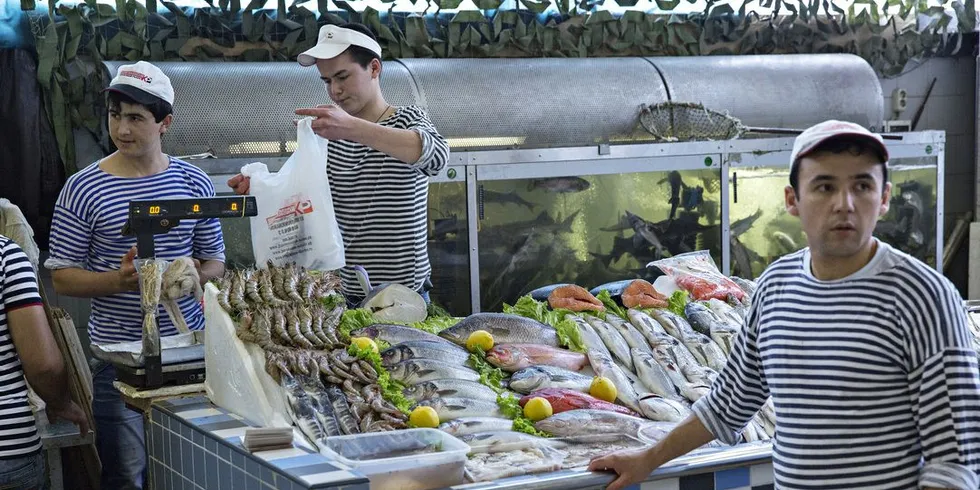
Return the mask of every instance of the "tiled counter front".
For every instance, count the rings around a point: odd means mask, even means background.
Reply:
[[[297,447],[288,449],[250,453],[242,447],[241,442],[245,429],[251,425],[239,417],[216,407],[202,396],[155,403],[151,409],[150,420],[146,430],[149,461],[149,481],[153,490],[287,490],[314,489],[368,490],[368,479],[352,472],[347,468],[305,448]]]
[[[204,396],[154,403],[147,429],[147,443],[149,455],[149,478],[152,490],[289,490],[314,489],[369,490],[368,480],[350,469],[306,448],[298,447],[280,450],[249,453],[240,445],[245,429],[252,424],[211,404]],[[748,446],[710,453],[694,458],[681,458],[658,470],[644,483],[632,486],[629,490],[771,490],[773,479],[768,445]],[[602,489],[612,480],[611,475],[577,469],[511,478],[490,482],[456,486],[452,490],[505,490]]]

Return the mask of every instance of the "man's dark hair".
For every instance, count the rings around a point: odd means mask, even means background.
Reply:
[[[888,181],[888,171],[886,163],[886,158],[880,147],[865,138],[842,136],[843,137],[832,138],[819,144],[812,150],[807,153],[807,155],[823,152],[827,152],[836,154],[847,153],[856,156],[862,155],[867,153],[872,154],[877,158],[881,165],[883,179],[881,180],[883,184]],[[799,195],[799,184],[798,180],[799,166],[797,161],[792,163],[789,179],[795,194]]]
[[[173,113],[172,105],[164,100],[160,99],[150,104],[143,104],[122,93],[114,91],[107,91],[107,104],[110,111],[121,112],[121,104],[124,103],[141,106],[147,109],[154,116],[155,122],[159,123],[168,115]]]
[[[361,46],[351,45],[345,52],[350,54],[353,60],[366,70],[373,59],[378,59],[380,64],[381,60],[377,54],[370,50]],[[377,42],[377,38],[371,30],[365,25],[357,23],[349,23],[339,26],[339,27],[356,31],[365,34],[373,40]]]

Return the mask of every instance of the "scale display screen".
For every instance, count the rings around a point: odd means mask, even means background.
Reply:
[[[158,201],[131,201],[130,213],[132,217],[141,216],[148,218],[163,218],[167,217],[178,218],[213,218],[255,216],[254,198],[240,197],[216,197],[214,198],[166,200]]]

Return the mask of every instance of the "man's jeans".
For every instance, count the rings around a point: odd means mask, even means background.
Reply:
[[[146,477],[146,457],[143,415],[126,407],[121,395],[112,384],[116,377],[115,371],[111,364],[99,360],[93,370],[93,409],[96,427],[96,438],[97,450],[102,464],[101,485],[102,489],[123,490],[142,490]]]
[[[44,455],[40,451],[33,455],[12,459],[0,460],[0,490],[45,490],[47,481]]]

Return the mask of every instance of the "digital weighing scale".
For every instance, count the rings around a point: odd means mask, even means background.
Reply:
[[[154,315],[154,325],[143,333],[142,341],[113,344],[92,345],[93,353],[115,366],[118,380],[131,386],[144,389],[201,382],[205,378],[203,332],[192,332],[164,338],[161,345],[158,322]],[[124,236],[137,236],[137,257],[141,259],[151,259],[155,257],[154,236],[165,234],[179,224],[182,219],[231,218],[252,217],[258,215],[255,197],[247,196],[190,199],[130,201],[128,219],[122,230]]]

